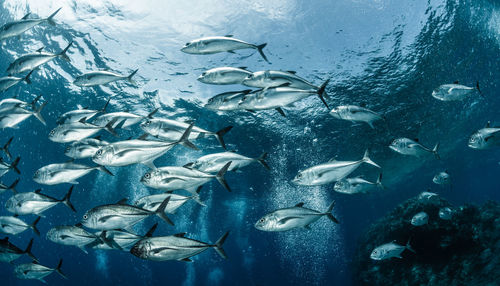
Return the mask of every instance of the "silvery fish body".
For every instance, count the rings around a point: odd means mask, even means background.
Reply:
[[[0,92],[3,92],[22,81],[27,81],[25,82],[30,83],[30,81],[27,77],[21,78],[23,77],[5,76],[7,77],[1,77],[0,80]]]
[[[423,212],[419,212],[413,216],[411,220],[411,224],[415,226],[420,226],[424,225],[428,223],[428,217],[427,213]]]
[[[236,50],[243,49],[257,49],[265,61],[268,61],[266,57],[263,52],[263,48],[267,45],[266,44],[256,45],[248,43],[238,39],[233,38],[231,35],[224,36],[206,37],[194,40],[187,43],[185,45],[180,51],[190,54],[201,54],[199,55],[213,54],[223,52],[232,52]]]
[[[209,84],[225,85],[232,84],[241,84],[246,77],[252,74],[251,72],[241,68],[227,67],[217,67],[219,68],[214,68],[206,71],[201,74],[197,79],[198,81]]]
[[[67,279],[62,273],[60,269],[62,263],[61,259],[57,268],[50,268],[39,264],[35,262],[17,265],[14,269],[14,273],[18,279],[30,279],[39,280],[44,283],[48,283],[42,278],[44,278],[54,272],[58,272],[63,278]]]
[[[296,75],[295,72],[283,71],[267,70],[265,71],[260,71],[252,73],[245,78],[242,84],[251,87],[261,88],[265,88],[276,87],[286,85],[289,87],[305,90],[311,89],[315,90],[319,89],[319,87]]]
[[[394,240],[393,242],[387,243],[379,246],[375,248],[372,252],[370,256],[371,259],[376,260],[383,260],[393,258],[402,258],[401,253],[406,249],[410,250],[410,251],[414,252],[412,248],[410,247],[409,242],[406,246],[397,244]]]
[[[450,184],[450,175],[445,171],[441,172],[440,172],[433,177],[433,181],[435,184],[442,185]]]
[[[0,109],[0,129],[9,128],[18,128],[19,124],[27,119],[32,116],[35,116],[42,124],[46,125],[46,124],[40,113],[43,108],[46,105],[46,101],[35,111],[27,110],[21,107],[17,106],[10,108]]]
[[[61,125],[79,121],[85,118],[85,120],[89,120],[93,118],[96,115],[102,111],[97,110],[83,109],[77,109],[75,110],[69,111],[61,115],[56,122],[57,124]]]
[[[300,203],[292,207],[280,209],[274,211],[266,215],[257,221],[254,226],[258,230],[274,232],[283,231],[299,228],[309,228],[309,225],[315,222],[324,216],[326,216],[335,223],[339,222],[335,219],[331,213],[334,205],[333,201],[326,212],[321,212],[303,207],[304,203]]]
[[[10,109],[17,107],[20,107],[25,109],[33,106],[31,105],[33,104],[28,104],[27,102],[20,100],[16,98],[8,98],[0,101],[0,113],[2,109],[3,110]]]
[[[20,57],[10,64],[7,70],[7,72],[9,75],[22,73],[27,71],[31,71],[40,66],[60,56],[59,54],[48,53],[44,52],[35,52],[37,53],[27,54]]]
[[[471,95],[475,93],[479,93],[478,87],[470,87],[458,84],[444,84],[433,90],[432,95],[435,98],[442,101],[453,101],[462,100]]]
[[[76,141],[70,144],[65,150],[65,155],[72,158],[77,159],[90,158],[101,148],[109,144],[108,142],[95,138],[86,138],[79,141]]]
[[[193,168],[206,173],[216,173],[229,162],[232,162],[229,167],[228,171],[238,170],[250,164],[255,162],[259,162],[267,168],[264,159],[266,155],[265,152],[260,158],[251,158],[238,154],[234,152],[229,151],[225,152],[211,154],[203,156],[197,159],[191,164],[190,163],[189,168]]]
[[[169,166],[164,167],[158,168],[147,173],[141,178],[141,183],[149,187],[166,191],[181,190],[186,190],[194,194],[199,187],[217,177],[215,175],[207,173],[194,169],[190,169],[185,167]]]
[[[34,181],[40,184],[51,185],[59,184],[63,183],[78,184],[76,180],[94,170],[100,170],[106,172],[110,171],[105,170],[100,166],[94,166],[92,167],[80,164],[70,162],[68,163],[64,163],[50,164],[39,169],[35,173],[33,177]]]
[[[262,110],[273,109],[287,106],[297,101],[301,100],[310,96],[318,94],[317,90],[312,89],[306,90],[296,88],[286,87],[274,87],[256,91],[248,94],[244,96],[239,104],[240,109],[255,110]]]
[[[60,203],[62,203],[69,207],[72,211],[76,212],[76,211],[70,201],[70,197],[72,192],[73,187],[72,186],[63,199],[59,200],[44,194],[40,193],[40,189],[34,192],[30,192],[20,193],[14,195],[7,200],[5,204],[5,208],[10,212],[19,215],[24,215],[33,214],[38,215]]]
[[[330,111],[330,115],[338,119],[346,120],[356,122],[365,122],[372,128],[374,128],[373,123],[375,121],[383,119],[381,115],[373,111],[363,107],[352,105],[348,105],[344,106],[339,106],[335,108]]]
[[[92,247],[93,249],[108,250],[118,249],[120,248],[123,250],[128,250],[136,243],[140,240],[144,238],[144,236],[138,235],[124,230],[120,230],[107,230],[106,235],[107,239],[112,240],[115,244],[119,246],[119,248],[113,247],[105,243],[101,243],[97,244]],[[98,237],[102,236],[102,231],[93,234]]]
[[[5,174],[9,172],[9,170],[14,169],[19,175],[20,173],[21,172],[17,169],[17,165],[18,163],[20,158],[18,157],[16,158],[14,162],[10,164],[6,162],[0,157],[0,177],[4,176]],[[6,190],[6,188],[3,189]]]
[[[43,22],[47,21],[50,25],[55,25],[53,18],[59,11],[62,8],[60,8],[46,18],[28,19],[29,14],[25,15],[22,19],[4,24],[0,29],[0,41],[4,40],[11,37],[15,37],[20,35],[26,31]]]
[[[164,193],[158,194],[150,195],[140,198],[134,203],[135,206],[151,211],[155,211],[166,198],[170,197],[169,203],[167,205],[165,209],[165,213],[175,213],[177,210],[179,208],[186,203],[191,200],[193,200],[203,205],[199,200],[198,195],[189,196],[185,196],[171,193]]]
[[[398,153],[405,155],[415,156],[418,157],[422,157],[426,156],[430,154],[434,154],[439,159],[438,152],[439,144],[438,142],[432,150],[422,145],[416,141],[408,138],[399,138],[393,140],[390,145],[389,148]]]
[[[489,127],[489,123],[486,128],[483,128],[477,131],[469,138],[468,145],[470,148],[482,150],[500,146],[500,127]]]
[[[0,262],[6,262],[10,263],[25,254],[31,255],[33,259],[36,259],[31,253],[30,251],[33,240],[32,239],[30,243],[25,251],[22,250],[13,244],[9,242],[9,237],[4,237],[6,238],[0,239]]]
[[[352,178],[345,178],[340,180],[335,183],[334,188],[336,192],[347,194],[366,193],[370,191],[375,186],[381,186],[381,177],[375,182],[370,182],[359,176]]]
[[[421,193],[420,193],[418,197],[419,200],[429,200],[438,196],[438,194],[431,192],[426,191]]]
[[[71,246],[75,246],[81,249],[86,253],[85,247],[88,245],[100,240],[98,236],[94,234],[89,232],[79,226],[67,225],[57,226],[49,230],[46,235],[47,239],[48,239],[55,243]]]
[[[71,122],[58,126],[49,132],[49,139],[54,142],[61,143],[65,143],[77,141],[93,136],[101,130],[106,129],[106,127],[101,127],[90,123],[84,122]]]
[[[3,233],[12,235],[16,235],[25,231],[28,229],[33,228],[35,231],[35,228],[17,217],[11,216],[0,216],[0,232]],[[35,232],[38,231],[37,229]]]
[[[88,87],[92,86],[103,85],[117,81],[122,80],[128,80],[130,83],[136,85],[132,78],[138,70],[134,70],[130,75],[126,76],[118,74],[108,71],[95,71],[83,74],[75,78],[74,84],[80,87]]]
[[[311,167],[307,169],[300,171],[297,176],[291,181],[297,185],[314,186],[322,185],[338,181],[346,177],[355,170],[363,163],[367,163],[379,168],[381,167],[371,160],[368,156],[368,151],[366,151],[364,156],[361,160],[357,161],[341,161],[331,160],[330,162]]]
[[[126,112],[114,112],[112,113],[107,113],[99,116],[92,121],[92,124],[103,127],[107,125],[111,121],[115,120],[116,123],[112,126],[114,128],[120,124],[122,128],[129,128],[134,125],[139,124],[145,117],[134,114]]]
[[[140,126],[142,130],[152,136],[160,138],[163,140],[171,141],[173,142],[179,140],[184,132],[189,126],[191,124],[183,122],[164,118],[155,118],[151,119],[148,119],[141,123]],[[194,125],[189,136],[189,140],[193,140],[204,136],[205,135],[215,135],[215,133],[201,128]]]
[[[444,207],[439,209],[439,213],[438,214],[441,219],[446,220],[450,220],[452,219],[453,211],[448,207]]]
[[[229,111],[240,110],[242,109],[239,104],[245,95],[249,94],[252,90],[241,90],[243,91],[228,92],[222,93],[210,98],[205,106],[205,108],[216,111]]]

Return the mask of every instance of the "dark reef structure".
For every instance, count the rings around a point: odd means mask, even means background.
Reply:
[[[361,241],[354,264],[354,273],[356,285],[447,285],[500,285],[500,206],[498,202],[488,201],[482,206],[467,205],[457,208],[452,207],[449,202],[438,196],[427,198],[414,198],[404,202],[383,218],[371,226]],[[370,259],[370,254],[376,246],[396,240],[400,245],[405,245],[409,239],[412,247],[416,253],[406,250],[402,254],[403,259],[395,258],[378,261]],[[411,216],[424,210],[429,216],[429,221],[427,225],[417,227],[410,224]],[[439,217],[438,212],[441,207],[450,207],[453,211],[452,220],[444,220]]]

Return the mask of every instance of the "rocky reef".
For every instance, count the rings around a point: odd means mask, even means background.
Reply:
[[[361,240],[353,266],[356,285],[447,285],[500,285],[500,206],[498,202],[489,201],[481,206],[467,205],[459,207],[453,207],[449,202],[438,196],[421,196],[410,199],[396,207],[393,211],[372,225]],[[377,261],[371,259],[370,255],[375,247],[395,240],[398,244],[405,245],[409,239],[410,243],[416,253],[406,250],[402,254],[402,258],[393,258]],[[425,211],[429,217],[428,224],[416,227],[410,224],[411,219],[416,213]],[[439,217],[439,208],[448,207],[453,211],[450,221]]]

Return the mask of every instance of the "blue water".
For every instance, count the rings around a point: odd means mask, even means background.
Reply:
[[[500,72],[500,4],[494,0],[456,1],[373,0],[303,1],[282,0],[264,1],[52,1],[26,1],[4,0],[0,6],[0,24],[22,18],[28,11],[43,18],[62,6],[54,27],[44,24],[31,29],[20,38],[7,41],[0,50],[0,72],[16,58],[43,46],[46,51],[58,52],[73,40],[69,53],[71,64],[55,59],[34,72],[31,85],[20,84],[3,94],[2,99],[16,95],[28,102],[40,93],[48,103],[43,113],[47,127],[31,117],[18,128],[2,130],[1,142],[14,135],[11,154],[21,156],[19,192],[40,189],[57,198],[63,197],[70,185],[40,186],[31,179],[33,173],[43,165],[67,161],[63,145],[49,141],[47,136],[60,114],[81,107],[101,108],[111,96],[109,111],[127,111],[143,115],[159,107],[157,116],[181,119],[196,119],[196,124],[208,130],[217,130],[230,124],[235,127],[224,137],[228,148],[252,157],[268,151],[271,173],[257,164],[226,176],[233,192],[229,193],[214,181],[203,187],[202,196],[207,208],[190,202],[172,216],[175,228],[160,222],[156,235],[187,232],[189,237],[213,243],[228,229],[230,234],[224,246],[229,260],[222,259],[211,249],[193,258],[194,263],[143,261],[126,252],[90,250],[88,256],[77,248],[51,243],[44,235],[52,226],[78,223],[84,212],[92,207],[128,198],[132,201],[155,191],[142,185],[138,180],[148,169],[141,165],[110,169],[116,176],[94,172],[79,180],[72,197],[77,213],[61,205],[46,212],[39,225],[42,237],[35,237],[33,251],[42,264],[55,268],[60,257],[64,260],[62,269],[70,280],[65,281],[55,273],[45,278],[50,285],[157,285],[352,285],[352,262],[358,241],[368,226],[400,203],[430,188],[457,206],[466,203],[481,204],[488,200],[499,200],[500,149],[477,151],[467,147],[467,138],[489,120],[499,122],[500,99],[498,95]],[[308,98],[287,109],[286,119],[274,111],[216,113],[203,108],[206,100],[217,93],[241,88],[232,86],[209,86],[195,80],[205,69],[226,66],[247,66],[252,71],[268,69],[294,70],[301,76],[319,84],[329,78],[330,105],[361,104],[386,116],[388,125],[373,130],[367,126],[333,119],[317,98]],[[382,166],[387,190],[359,196],[348,196],[333,192],[333,185],[317,187],[298,187],[289,182],[299,170],[334,158],[358,160],[368,147],[372,159]],[[310,208],[324,211],[332,200],[337,200],[334,213],[341,223],[337,226],[322,218],[308,230],[272,233],[258,231],[252,226],[261,216],[275,209],[303,202]],[[269,43],[264,50],[272,64],[268,64],[252,51],[201,56],[183,54],[179,49],[187,42],[198,37],[227,34],[256,44]],[[137,68],[137,88],[122,81],[98,88],[80,88],[72,84],[74,77],[90,70],[107,69],[126,74]],[[418,138],[429,147],[439,141],[441,160],[406,157],[392,152],[387,146],[394,137]],[[475,97],[459,102],[440,102],[431,97],[433,88],[457,80],[470,86],[479,80],[485,99]],[[212,137],[195,142],[203,151],[191,151],[178,146],[155,162],[157,166],[182,165],[206,154],[223,151]],[[3,264],[0,270],[3,285],[32,285],[39,282],[17,280],[9,264]],[[453,178],[453,190],[433,185],[432,176],[446,168]],[[27,231],[10,239],[23,249],[33,234]],[[144,233],[159,219],[150,218],[134,227],[138,233]],[[376,178],[378,171],[364,165],[354,174],[365,174],[367,178]],[[141,135],[140,129],[120,130],[120,138]],[[10,172],[1,179],[6,185],[17,177]],[[0,200],[6,201],[11,193],[3,193]],[[0,215],[9,215],[3,207]]]

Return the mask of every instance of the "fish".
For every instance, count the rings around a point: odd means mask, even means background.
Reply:
[[[204,107],[210,110],[217,111],[227,111],[242,110],[239,105],[243,97],[253,91],[249,89],[248,90],[234,91],[221,93],[216,95],[208,100],[206,105]]]
[[[304,203],[299,203],[292,207],[279,209],[267,214],[261,218],[255,223],[254,227],[259,230],[263,231],[274,232],[288,231],[289,230],[300,228],[310,229],[310,225],[320,219],[321,217],[326,216],[334,223],[338,224],[339,222],[331,213],[335,204],[334,200],[325,212],[321,212],[303,207]]]
[[[40,236],[40,233],[36,226],[40,220],[41,218],[40,216],[35,219],[31,224],[28,224],[16,216],[0,216],[0,232],[6,234],[12,235],[16,235],[25,231],[28,229],[32,229],[34,233]]]
[[[64,154],[69,157],[75,159],[91,158],[100,148],[109,144],[108,142],[100,139],[100,136],[97,136],[93,138],[86,138],[79,141],[72,142],[69,146],[66,147]]]
[[[20,179],[16,179],[10,186],[7,186],[2,183],[0,183],[0,194],[6,191],[11,190],[15,195],[17,192],[17,190],[15,188],[17,185]]]
[[[279,87],[265,88],[248,94],[244,96],[239,104],[239,107],[246,110],[253,111],[275,109],[283,116],[286,116],[282,109],[282,108],[290,105],[298,101],[313,95],[318,95],[327,108],[328,106],[323,97],[324,92],[329,80],[328,80],[323,83],[319,89],[314,89],[304,90],[285,86]]]
[[[114,250],[112,249],[129,251],[132,246],[140,240],[152,236],[158,225],[158,222],[151,227],[145,235],[140,235],[129,232],[128,231],[119,229],[96,232],[95,235],[99,236],[99,237],[106,242],[95,243],[91,246],[93,249],[106,250]]]
[[[82,87],[90,87],[100,85],[105,85],[116,81],[123,80],[127,80],[131,85],[137,86],[137,83],[131,78],[136,74],[138,70],[137,68],[133,72],[126,76],[107,71],[95,71],[87,73],[81,75],[76,77],[73,83],[77,86]]]
[[[414,156],[419,157],[423,157],[429,154],[433,154],[438,159],[440,158],[438,153],[439,143],[438,141],[432,150],[420,144],[418,139],[412,140],[408,138],[398,138],[393,140],[389,146],[390,149],[400,154]]]
[[[63,183],[78,184],[76,180],[94,170],[98,170],[112,176],[115,175],[112,173],[103,166],[94,166],[92,167],[81,164],[77,164],[72,162],[68,162],[66,163],[62,163],[50,164],[43,167],[39,169],[34,173],[33,180],[39,184],[50,185],[54,185]]]
[[[226,151],[228,152],[215,153],[203,156],[199,158],[193,162],[184,165],[184,167],[193,168],[206,173],[217,173],[223,166],[229,162],[232,162],[228,170],[229,171],[233,171],[238,170],[254,162],[258,163],[268,170],[270,170],[269,166],[265,160],[267,156],[266,151],[257,158],[252,158],[241,155],[233,151]]]
[[[153,141],[141,139],[133,139],[115,142],[109,144],[99,149],[92,158],[92,159],[96,164],[104,166],[125,166],[140,163],[145,165],[155,170],[154,160],[163,155],[176,145],[180,144],[192,149],[198,150],[196,146],[189,141],[188,138],[192,129],[193,125],[190,125],[179,140],[175,142]]]
[[[489,121],[485,127],[477,131],[471,135],[468,141],[468,147],[480,150],[489,149],[500,146],[500,127],[491,127]]]
[[[411,218],[411,224],[415,226],[422,226],[428,223],[428,218],[429,220],[428,214],[424,212],[420,212],[416,214]]]
[[[72,43],[71,41],[62,51],[56,54],[52,53],[42,52],[42,48],[38,50],[34,53],[27,54],[20,57],[10,64],[6,71],[9,76],[16,74],[22,73],[28,71],[32,71],[38,67],[56,58],[60,58],[70,63],[70,59],[67,55],[67,50],[71,47]]]
[[[368,150],[366,150],[364,155],[362,159],[358,161],[337,161],[333,159],[326,163],[314,166],[304,170],[298,172],[296,176],[292,181],[294,184],[306,186],[315,186],[322,185],[338,181],[346,177],[359,167],[362,163],[366,163],[374,166],[378,168],[382,168],[370,159]]]
[[[384,119],[383,116],[371,110],[361,106],[349,105],[345,105],[343,106],[338,106],[330,111],[330,115],[338,119],[346,120],[354,122],[365,122],[373,129],[375,129],[373,122]]]
[[[16,159],[11,163],[10,164],[6,162],[0,157],[0,177],[4,176],[8,171],[12,169],[13,170],[18,174],[21,174],[20,170],[17,167],[18,164],[20,160],[20,157],[16,157]]]
[[[370,258],[374,260],[383,260],[393,258],[398,258],[402,259],[401,253],[402,254],[405,250],[409,250],[415,254],[415,250],[411,247],[409,239],[405,246],[397,244],[395,240],[394,241],[379,246],[374,249],[370,255]]]
[[[434,176],[432,181],[436,184],[440,185],[444,185],[451,184],[451,180],[450,176],[447,171],[448,170],[444,170],[446,171],[440,172]]]
[[[218,67],[206,71],[201,74],[197,79],[199,81],[203,83],[209,84],[224,85],[237,84],[241,84],[246,77],[253,73],[247,70],[246,71],[246,67],[241,67],[237,68],[231,67]]]
[[[0,92],[2,92],[6,91],[10,88],[23,81],[27,83],[27,84],[31,84],[31,82],[30,77],[33,72],[34,71],[30,71],[25,77],[6,76],[0,78]]]
[[[43,125],[47,125],[45,121],[41,114],[41,112],[45,106],[46,106],[47,102],[43,102],[36,110],[32,111],[27,110],[21,107],[14,107],[0,110],[0,128],[4,129],[5,128],[13,128],[17,129],[19,124],[27,119],[32,116],[35,116]]]
[[[56,24],[53,19],[55,15],[59,12],[61,8],[59,8],[48,17],[47,18],[29,19],[30,13],[26,14],[22,19],[4,24],[0,29],[0,41],[2,41],[12,37],[17,37],[26,31],[41,23],[46,22],[53,26]]]
[[[171,192],[166,192],[161,194],[157,194],[145,196],[138,199],[134,204],[136,206],[147,210],[152,211],[156,210],[161,203],[167,198],[165,197],[170,197],[169,202],[165,209],[165,212],[172,214],[176,213],[177,209],[189,201],[192,200],[201,205],[206,206],[199,198],[199,193],[201,189],[201,185],[197,190],[195,195],[190,196],[186,196],[175,194]]]
[[[55,128],[51,130],[48,136],[49,140],[59,143],[66,143],[83,140],[84,139],[93,136],[101,130],[105,130],[114,136],[118,138],[118,135],[113,127],[117,120],[110,121],[107,125],[103,127],[92,124],[93,123],[86,122],[86,118],[82,118],[80,121],[67,123],[60,125]]]
[[[192,262],[190,258],[208,249],[213,248],[222,258],[227,259],[227,255],[222,247],[229,233],[227,231],[222,237],[217,240],[215,244],[211,244],[188,238],[185,237],[186,233],[180,233],[169,236],[153,237],[149,237],[141,240],[132,247],[130,251],[133,255],[142,259],[154,261],[160,261],[175,260],[179,261]]]
[[[83,108],[70,111],[66,112],[59,117],[56,122],[58,125],[62,125],[66,123],[82,121],[80,120],[85,119],[85,121],[92,119],[95,116],[100,113],[106,113],[106,109],[110,101],[110,99],[108,99],[108,100],[103,107],[99,110],[92,110],[87,108]]]
[[[450,220],[452,219],[453,211],[448,207],[442,207],[444,208],[440,208],[438,213],[439,217],[440,218],[444,220]]]
[[[42,213],[60,203],[64,204],[74,212],[76,213],[76,210],[70,200],[71,194],[72,194],[73,186],[71,187],[65,196],[60,200],[54,198],[44,194],[42,194],[40,189],[33,192],[29,192],[19,193],[14,195],[7,200],[5,204],[5,208],[10,212],[19,215],[25,215],[32,214],[44,217],[43,216]]]
[[[9,241],[9,237],[4,237],[6,238],[0,239],[0,261],[2,262],[6,262],[11,263],[15,260],[26,254],[27,255],[32,259],[35,261],[39,260],[33,255],[32,251],[33,239],[31,239],[28,245],[24,251],[19,248],[10,242]]]
[[[126,112],[119,112],[107,113],[99,116],[93,120],[92,124],[99,126],[105,126],[110,122],[114,120],[116,121],[114,128],[121,122],[123,122],[121,128],[129,128],[134,125],[138,124],[145,119],[152,118],[153,116],[159,109],[156,109],[150,113],[146,116],[142,116]]]
[[[254,72],[249,75],[243,80],[242,84],[246,86],[258,88],[264,88],[277,87],[285,85],[289,87],[305,90],[314,89],[318,90],[320,87],[315,85],[300,77],[296,75],[296,71],[286,71],[268,70],[260,71]]]
[[[65,279],[68,279],[62,271],[61,269],[63,260],[60,259],[57,268],[50,268],[42,265],[34,261],[30,263],[16,265],[14,269],[14,273],[18,279],[29,279],[38,280],[46,284],[48,283],[44,279],[44,278],[54,272],[58,273],[62,277]]]
[[[457,80],[454,84],[447,84],[441,85],[433,90],[432,97],[442,101],[457,101],[462,100],[476,93],[482,96],[479,86],[479,82],[477,82],[475,87],[470,87],[459,84]]]
[[[231,192],[231,190],[224,177],[224,176],[231,164],[231,162],[227,162],[215,175],[197,170],[184,167],[170,166],[158,168],[150,171],[143,175],[140,181],[146,186],[157,189],[168,191],[181,190],[185,190],[195,195],[199,187],[215,178],[227,191]]]
[[[235,50],[244,49],[256,49],[265,61],[269,63],[268,59],[263,52],[263,50],[267,43],[261,44],[259,45],[251,44],[235,38],[233,38],[233,35],[226,35],[224,36],[206,37],[193,40],[185,44],[181,51],[185,53],[202,55],[213,54],[217,53],[224,52],[234,53]]]
[[[385,189],[381,182],[382,178],[382,172],[378,178],[376,182],[371,182],[366,180],[360,176],[353,178],[345,178],[340,180],[335,183],[334,187],[334,191],[341,193],[348,194],[367,193],[375,186],[380,187],[378,188]]]
[[[418,199],[421,200],[429,200],[438,196],[438,194],[431,192],[430,191],[430,190],[423,192],[419,194]]]
[[[46,238],[51,241],[58,244],[71,246],[75,246],[81,249],[84,253],[88,254],[86,248],[93,245],[97,242],[98,243],[102,243],[102,242],[98,235],[87,231],[81,227],[81,223],[76,225],[67,225],[57,226],[50,229],[46,234]]]
[[[25,102],[14,97],[1,100],[0,103],[0,113],[1,111],[2,110],[6,110],[11,109],[16,107],[20,107],[25,109],[28,108],[36,109],[36,104],[41,97],[43,95],[39,95],[34,98],[32,102],[30,103]]]
[[[88,210],[83,216],[81,223],[83,226],[94,229],[99,230],[127,229],[139,222],[153,215],[156,215],[169,224],[174,225],[172,221],[165,215],[165,209],[171,197],[167,197],[154,212],[140,208],[136,206],[126,204],[126,199],[121,200],[115,204],[101,205]]]
[[[189,123],[163,118],[153,118],[143,121],[140,125],[140,127],[143,131],[151,136],[164,140],[170,141],[174,141],[179,140],[185,130],[189,127]],[[219,142],[224,149],[227,149],[224,141],[223,136],[232,129],[232,126],[227,126],[216,132],[212,132],[193,125],[192,129],[189,136],[189,140],[194,140],[200,138],[202,138],[206,135],[210,136],[214,136]]]

